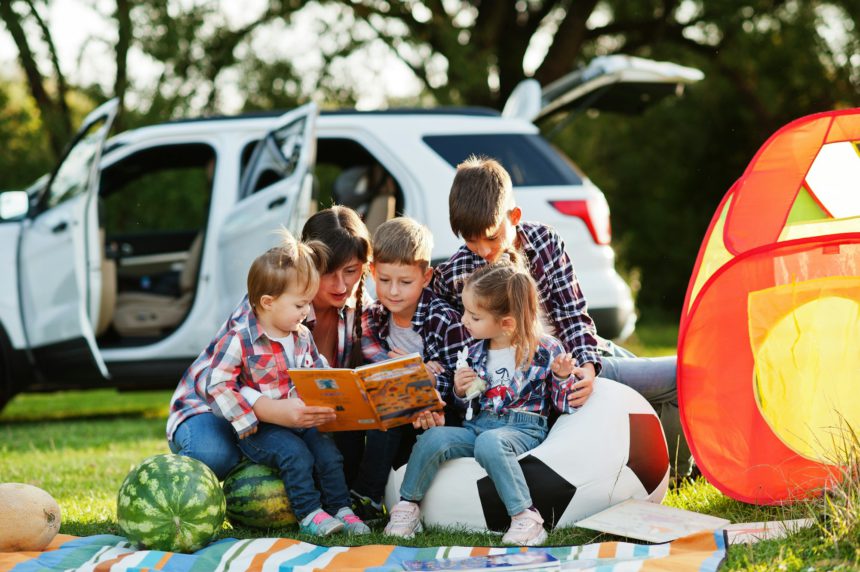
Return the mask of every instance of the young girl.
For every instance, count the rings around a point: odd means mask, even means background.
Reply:
[[[318,267],[323,265],[326,248],[319,243],[305,244],[285,239],[282,245],[269,250],[254,261],[248,275],[248,300],[252,310],[245,324],[232,328],[217,342],[206,388],[211,407],[231,424],[238,438],[240,451],[252,461],[278,469],[302,533],[325,536],[344,529],[353,534],[365,534],[371,531],[351,510],[349,493],[343,471],[342,458],[329,434],[320,433],[315,427],[320,419],[331,419],[335,413],[329,408],[308,408],[297,398],[290,395],[293,388],[287,370],[292,367],[327,367],[327,362],[319,353],[308,330],[303,324],[319,285]],[[256,402],[263,398],[278,412],[267,416],[272,422],[258,420]],[[320,489],[315,489],[315,477]]]
[[[463,293],[463,324],[476,342],[469,347],[469,367],[459,367],[455,373],[454,394],[463,400],[482,379],[487,385],[478,399],[479,413],[461,427],[433,427],[420,436],[409,460],[400,491],[401,501],[394,506],[384,533],[408,538],[421,530],[419,503],[430,486],[440,464],[453,458],[473,456],[489,475],[512,520],[510,528],[502,539],[504,543],[522,545],[541,544],[546,538],[542,517],[534,506],[521,468],[517,461],[519,455],[538,446],[547,435],[547,417],[551,405],[563,412],[571,412],[573,397],[567,390],[578,371],[558,340],[542,333],[536,285],[528,272],[509,261],[484,266],[467,279]]]

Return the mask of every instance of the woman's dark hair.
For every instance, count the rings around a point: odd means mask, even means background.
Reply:
[[[364,283],[367,270],[366,265],[372,253],[370,233],[364,223],[355,211],[345,206],[336,205],[316,213],[309,218],[302,229],[302,241],[308,242],[314,240],[320,241],[328,247],[330,254],[323,269],[319,269],[322,275],[337,269],[354,258],[365,264],[356,291],[356,305],[353,320],[352,345],[346,367],[355,367],[363,363],[363,356],[361,348],[362,322],[362,301],[364,293]]]

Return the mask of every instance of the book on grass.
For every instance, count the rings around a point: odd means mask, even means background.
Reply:
[[[726,519],[662,505],[642,500],[630,499],[576,522],[576,526],[654,543],[668,542],[696,532],[720,529],[731,522]]]
[[[336,413],[335,421],[319,426],[320,431],[338,431],[376,429],[384,430],[411,422],[419,412],[430,410],[440,410],[444,406],[435,389],[435,377],[427,368],[419,354],[414,353],[408,355],[362,366],[354,369],[340,368],[297,368],[288,370],[299,397],[308,405],[332,407]]]
[[[449,572],[469,570],[484,570],[489,569],[507,571],[532,570],[536,569],[545,570],[560,570],[560,561],[547,552],[527,552],[458,558],[441,558],[429,560],[407,560],[402,563],[404,570],[415,572]]]

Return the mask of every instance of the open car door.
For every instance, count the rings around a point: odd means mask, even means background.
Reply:
[[[100,239],[98,208],[99,168],[102,150],[118,109],[118,100],[110,100],[87,116],[64,156],[41,191],[35,196],[30,215],[23,225],[18,253],[20,306],[27,343],[38,371],[48,383],[78,384],[108,377],[108,372],[96,345],[93,325],[98,320],[101,292],[101,262],[105,246]]]
[[[228,312],[226,305],[235,304],[246,291],[247,272],[255,258],[280,242],[278,230],[285,226],[296,238],[315,205],[312,171],[316,155],[316,138],[315,129],[317,106],[311,103],[280,116],[272,129],[257,144],[241,177],[239,200],[225,220],[218,238],[219,256],[223,257],[220,267],[224,269],[221,282],[225,292],[223,313]]]
[[[685,85],[703,79],[704,75],[700,70],[668,62],[659,62],[647,59],[623,55],[597,56],[588,65],[572,72],[542,88],[535,79],[526,79],[516,87],[507,101],[502,113],[503,117],[521,118],[531,122],[539,121],[559,112],[592,109],[632,114],[640,113],[651,104],[667,96],[680,95]]]

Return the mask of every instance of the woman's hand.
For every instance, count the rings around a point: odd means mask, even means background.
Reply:
[[[578,380],[570,386],[567,397],[568,402],[571,407],[581,407],[587,400],[593,391],[593,387],[596,375],[594,364],[589,362],[580,367],[573,368],[572,373]]]
[[[259,398],[254,405],[253,409],[259,420],[289,428],[313,428],[334,421],[336,417],[334,409],[329,407],[315,406],[307,406],[300,398],[272,399],[264,396]]]
[[[454,386],[453,390],[456,396],[464,398],[468,389],[471,384],[477,377],[477,373],[471,368],[460,368],[455,371],[454,382]]]

